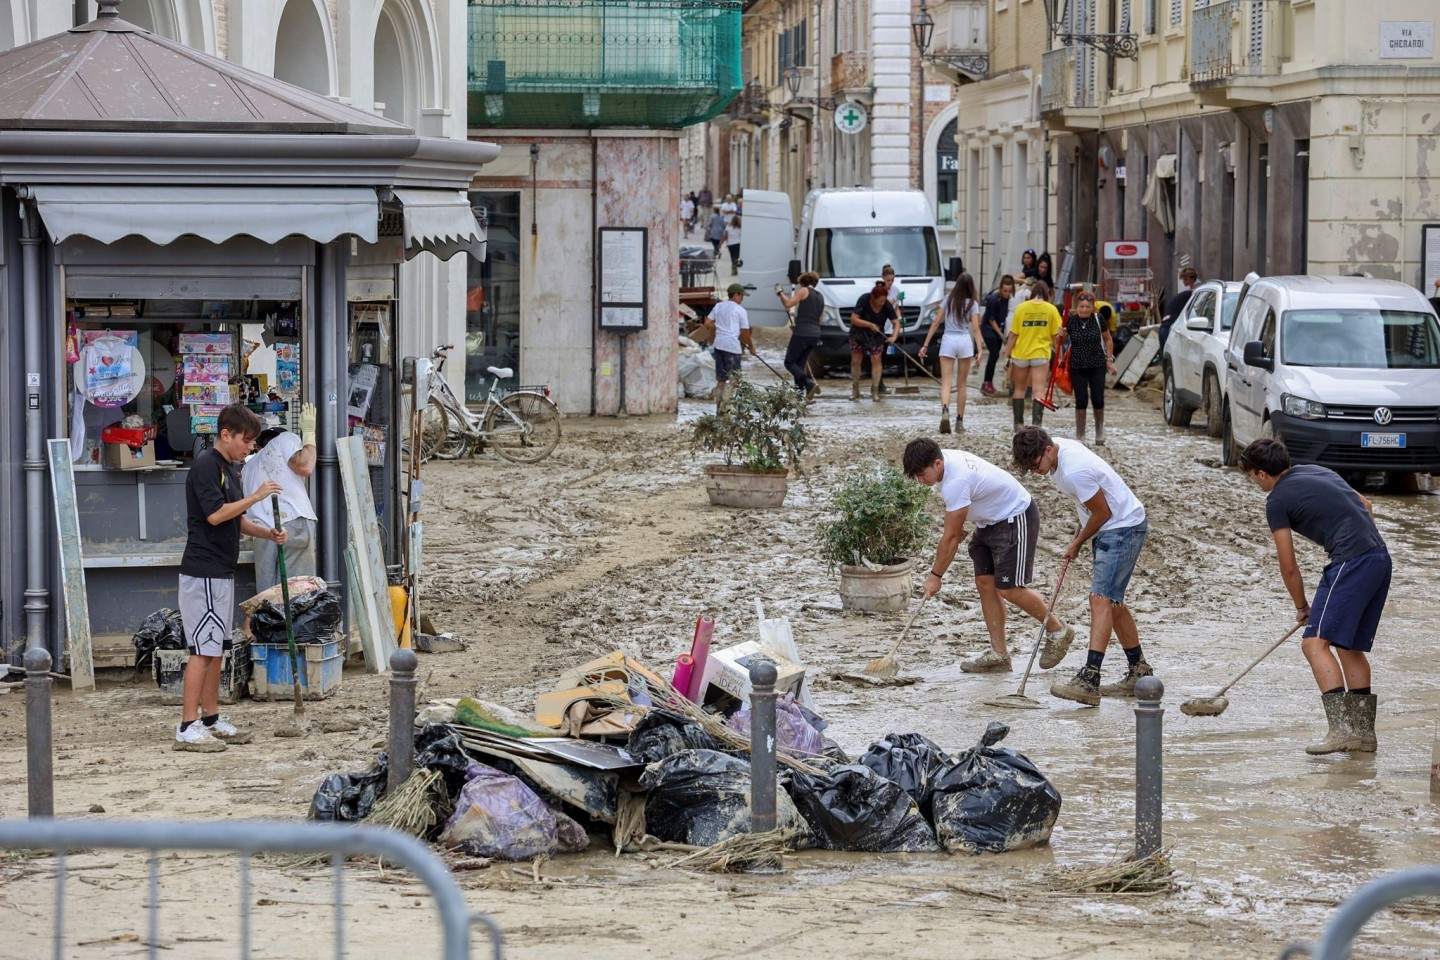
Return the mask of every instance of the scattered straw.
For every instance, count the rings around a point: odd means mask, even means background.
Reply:
[[[444,815],[448,819],[449,802],[440,772],[423,768],[414,770],[400,787],[377,802],[365,820],[366,824],[392,827],[423,840],[427,838]]]
[[[1051,882],[1052,889],[1062,892],[1086,894],[1094,893],[1115,894],[1159,894],[1172,892],[1177,886],[1175,873],[1171,865],[1168,849],[1163,849],[1147,857],[1139,859],[1121,859],[1098,868],[1064,870]]]
[[[790,833],[784,830],[774,830],[756,834],[739,834],[670,862],[667,867],[707,872],[732,873],[760,870],[783,870],[782,855],[788,848]]]

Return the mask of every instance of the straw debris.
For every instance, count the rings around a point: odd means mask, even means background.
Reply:
[[[789,850],[790,831],[774,830],[761,833],[736,835],[672,861],[665,867],[717,873],[734,873],[758,870],[783,870],[782,854]]]
[[[1147,857],[1139,859],[1121,859],[1098,868],[1064,870],[1052,880],[1051,887],[1058,892],[1082,894],[1094,893],[1144,895],[1174,892],[1177,886],[1176,876],[1171,864],[1168,849],[1163,849]]]

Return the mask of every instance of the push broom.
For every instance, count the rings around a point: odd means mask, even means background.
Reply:
[[[300,672],[298,650],[295,638],[284,549],[283,544],[277,548],[278,570],[282,595],[282,605],[292,671],[292,686],[294,701],[294,719],[292,725],[276,730],[276,736],[287,737],[303,737],[307,724],[304,704],[299,682]],[[282,529],[280,509],[278,495],[272,495],[272,511],[275,529]]]

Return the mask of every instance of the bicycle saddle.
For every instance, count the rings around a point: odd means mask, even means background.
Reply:
[[[492,366],[487,368],[487,371],[498,379],[507,379],[512,377],[514,372],[512,368],[500,368]]]

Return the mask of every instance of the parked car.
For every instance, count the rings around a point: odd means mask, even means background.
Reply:
[[[1269,435],[1283,438],[1295,463],[1319,463],[1344,474],[1440,472],[1440,321],[1420,291],[1399,282],[1366,278],[1301,276],[1261,278],[1247,277],[1225,354],[1225,395],[1222,432],[1222,458],[1227,465],[1237,465],[1240,450],[1257,437]]]
[[[1188,427],[1196,410],[1204,410],[1207,418],[1207,434],[1215,439],[1221,437],[1223,418],[1222,412],[1224,355],[1240,297],[1242,283],[1211,280],[1197,285],[1185,310],[1174,322],[1161,355],[1164,382],[1162,411],[1166,422],[1177,427]]]

